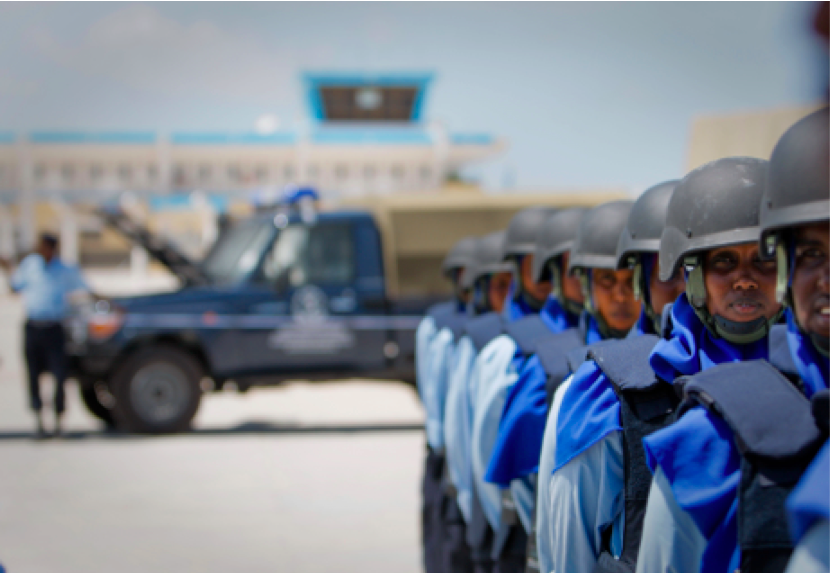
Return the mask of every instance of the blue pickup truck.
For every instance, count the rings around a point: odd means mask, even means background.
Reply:
[[[182,287],[176,292],[99,301],[77,308],[66,325],[73,374],[88,410],[111,426],[128,432],[161,433],[184,431],[190,426],[204,391],[221,389],[231,381],[240,390],[294,380],[369,378],[414,382],[414,332],[427,307],[449,295],[449,285],[440,275],[440,263],[449,247],[464,236],[479,235],[504,227],[518,210],[538,203],[553,206],[591,205],[608,200],[608,194],[548,195],[490,195],[470,191],[454,193],[367,197],[342,201],[336,210],[319,209],[312,195],[300,193],[293,200],[229,226],[202,261],[193,262],[168,241],[154,235],[118,208],[98,209],[97,215],[135,244],[141,246],[179,278]]]
[[[435,296],[390,297],[387,289],[381,233],[371,212],[352,210],[319,212],[289,207],[255,215],[226,229],[201,263],[191,262],[169,243],[156,238],[118,209],[99,210],[99,216],[147,251],[179,277],[183,287],[176,292],[99,301],[76,310],[66,324],[73,377],[79,382],[84,403],[93,414],[123,431],[147,433],[166,433],[186,430],[197,411],[203,390],[220,389],[230,380],[241,390],[291,379],[372,378],[414,381],[414,332],[426,308],[436,300]]]

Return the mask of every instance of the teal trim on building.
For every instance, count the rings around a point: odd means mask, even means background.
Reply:
[[[493,136],[486,134],[465,134],[461,133],[459,134],[452,134],[448,137],[451,143],[457,145],[490,145],[494,143],[495,139]]]
[[[159,195],[148,197],[148,203],[152,212],[188,210],[193,209],[193,205],[190,194],[186,193],[174,193],[169,195]],[[227,211],[229,203],[229,197],[223,194],[215,193],[206,195],[206,199],[217,212],[222,213]]]
[[[430,145],[432,141],[428,133],[421,130],[385,129],[345,129],[335,128],[314,132],[311,137],[312,142],[316,144],[353,145],[368,144],[391,145]]]
[[[150,145],[155,144],[157,137],[154,132],[106,132],[92,133],[68,131],[45,131],[43,132],[34,132],[29,135],[29,139],[32,143],[41,144],[117,144],[140,145]]]
[[[171,136],[171,143],[175,145],[289,145],[297,142],[296,134],[285,132],[271,134],[245,133],[232,133],[210,132],[201,133],[196,132],[192,133],[176,133]]]

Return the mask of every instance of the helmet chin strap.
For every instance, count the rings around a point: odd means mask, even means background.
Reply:
[[[489,303],[488,294],[490,277],[486,276],[479,279],[475,284],[473,288],[471,305],[470,306],[473,315],[479,315],[484,314],[492,310]]]
[[[521,300],[535,312],[540,312],[543,308],[546,302],[535,297],[525,288],[521,270],[521,263],[522,257],[517,257],[512,259],[514,269],[513,274],[516,287],[513,296],[514,300]]]
[[[623,331],[610,327],[594,304],[592,299],[590,285],[590,271],[586,272],[579,271],[579,277],[585,302],[584,309],[596,322],[600,333],[603,339],[623,339],[628,335],[628,331]]]
[[[825,357],[830,357],[830,338],[817,334],[811,333],[810,332],[809,337],[816,351]]]
[[[698,258],[694,256],[694,260],[687,259],[685,263],[688,274],[687,278],[686,289],[687,296],[696,314],[707,329],[717,338],[722,338],[734,344],[749,344],[760,340],[769,334],[770,329],[776,324],[784,312],[783,307],[772,317],[768,319],[763,316],[748,322],[742,322],[734,321],[718,315],[712,315],[705,304],[706,294],[703,269]]]
[[[551,293],[558,301],[565,311],[575,316],[579,316],[584,311],[584,305],[569,299],[564,296],[563,280],[563,276],[561,268],[561,259],[550,262],[548,266],[551,273],[551,279],[552,289]]]
[[[633,283],[634,295],[637,300],[641,300],[644,311],[653,324],[656,332],[661,332],[662,328],[662,316],[655,312],[650,300],[650,294],[648,288],[648,281],[642,259],[639,256],[633,268]]]
[[[536,312],[540,312],[544,307],[546,300],[540,300],[530,294],[523,289],[520,295],[521,299],[532,309]]]

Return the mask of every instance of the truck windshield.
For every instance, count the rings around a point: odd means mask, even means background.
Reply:
[[[241,279],[248,273],[255,268],[266,248],[271,244],[275,231],[275,226],[269,221],[251,221],[238,224],[229,229],[219,240],[202,263],[202,269],[212,282],[220,284],[234,283]]]

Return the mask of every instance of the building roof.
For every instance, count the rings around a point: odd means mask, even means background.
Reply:
[[[302,76],[311,117],[318,121],[368,121],[385,122],[392,121],[419,122],[422,118],[423,105],[429,86],[434,78],[433,73],[409,73],[387,74],[323,72],[319,73],[306,73]]]

